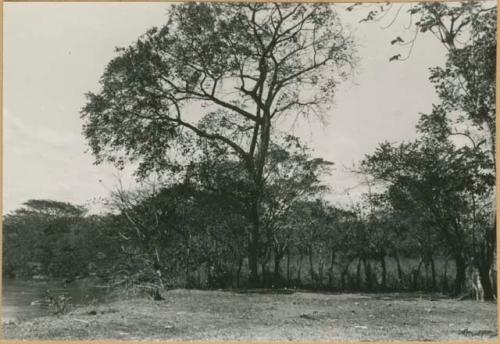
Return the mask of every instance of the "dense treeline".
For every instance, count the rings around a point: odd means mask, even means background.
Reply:
[[[61,202],[46,200],[30,200],[25,202],[23,207],[4,216],[3,221],[3,274],[9,277],[32,278],[41,278],[45,277],[66,278],[84,277],[96,272],[97,265],[102,271],[113,265],[120,250],[119,243],[112,240],[113,236],[112,232],[116,218],[109,216],[86,215],[87,211],[83,207]]]
[[[333,164],[314,155],[297,137],[278,131],[277,119],[322,116],[323,106],[332,100],[337,83],[345,79],[355,64],[353,42],[340,23],[334,7],[326,4],[195,4],[173,5],[167,26],[152,29],[130,47],[118,50],[118,56],[109,63],[101,80],[101,91],[88,94],[88,101],[82,111],[85,136],[98,163],[108,161],[122,168],[126,162],[135,162],[141,186],[134,190],[124,190],[119,184],[107,200],[107,215],[87,215],[84,208],[54,201],[30,200],[23,207],[4,217],[4,273],[31,276],[37,274],[71,278],[93,274],[109,279],[113,283],[148,283],[157,288],[180,286],[189,288],[294,287],[333,290],[434,290],[459,295],[471,289],[484,291],[484,299],[493,299],[496,293],[495,148],[496,10],[477,3],[450,5],[435,3],[412,5],[408,15],[421,18],[414,25],[417,32],[432,32],[447,49],[446,65],[430,69],[430,78],[440,99],[429,114],[421,114],[415,140],[398,144],[384,142],[352,170],[362,178],[367,191],[355,206],[335,206],[326,200],[329,187],[323,183]],[[196,124],[186,118],[195,106],[203,117]],[[368,13],[368,22],[380,15],[379,10]],[[392,44],[404,41],[400,36]]]
[[[125,280],[136,283],[148,282],[160,285],[194,288],[223,288],[247,286],[248,272],[246,249],[248,243],[244,233],[245,220],[229,210],[223,198],[219,204],[213,196],[186,185],[177,185],[161,191],[126,210],[128,215],[89,216],[69,219],[63,214],[50,215],[44,211],[32,222],[22,220],[31,210],[27,206],[24,211],[7,216],[5,220],[4,255],[5,268],[4,273],[21,277],[40,275],[68,279],[97,275],[114,283]],[[455,277],[450,263],[447,275],[436,276],[436,266],[444,256],[437,255],[425,261],[419,250],[419,244],[410,233],[387,222],[368,220],[355,212],[336,209],[320,199],[297,202],[292,208],[294,214],[289,223],[282,223],[275,233],[269,233],[269,241],[263,242],[259,270],[262,286],[273,287],[303,287],[332,290],[447,290],[447,283],[452,283]]]
[[[149,182],[134,191],[117,188],[107,202],[111,212],[106,215],[85,215],[85,209],[64,203],[47,201],[29,201],[20,209],[4,218],[4,252],[5,272],[27,276],[38,274],[67,278],[97,275],[115,284],[120,282],[147,283],[161,287],[212,288],[240,288],[249,286],[248,254],[250,221],[246,216],[246,199],[250,193],[243,169],[220,152],[207,149],[198,162],[193,164],[177,182]],[[467,288],[454,249],[458,245],[467,265],[472,264],[473,246],[489,243],[480,222],[488,223],[486,218],[478,219],[478,224],[464,224],[478,227],[475,234],[464,228],[450,239],[426,208],[426,199],[412,198],[412,183],[419,183],[414,190],[432,193],[435,197],[443,190],[443,204],[434,202],[435,207],[445,207],[443,216],[471,216],[467,205],[460,197],[468,191],[457,189],[457,195],[449,193],[455,172],[446,167],[447,174],[435,179],[433,167],[417,160],[418,155],[412,152],[410,164],[418,164],[418,169],[408,171],[414,174],[414,180],[408,177],[403,185],[395,183],[380,193],[369,192],[362,203],[348,209],[334,207],[321,197],[327,187],[320,182],[329,169],[330,163],[315,158],[296,138],[287,136],[283,148],[274,145],[271,167],[266,174],[269,180],[261,210],[265,233],[259,245],[259,285],[263,287],[300,287],[329,290],[426,290],[462,293]],[[371,166],[388,148],[383,144],[379,151],[365,161],[363,166]],[[423,158],[442,163],[432,155]],[[391,156],[390,163],[401,163]],[[388,160],[382,166],[387,169]],[[405,202],[415,202],[410,206]]]

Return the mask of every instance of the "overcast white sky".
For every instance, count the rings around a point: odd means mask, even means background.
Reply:
[[[95,166],[82,137],[79,112],[85,101],[84,92],[97,90],[99,79],[108,61],[115,55],[114,47],[127,45],[152,26],[160,26],[166,21],[167,3],[4,3],[4,213],[15,209],[28,199],[45,198],[84,204],[95,196],[107,196],[108,188],[115,183],[116,170],[110,166]],[[341,17],[355,34],[360,62],[355,78],[345,83],[338,91],[334,106],[327,116],[330,122],[328,126],[315,125],[298,127],[296,131],[320,156],[335,163],[335,170],[330,179],[334,191],[330,197],[336,202],[346,202],[345,188],[358,184],[356,177],[345,171],[343,166],[350,166],[374,150],[378,143],[384,140],[397,141],[414,138],[414,127],[420,112],[428,112],[436,98],[434,91],[428,80],[428,68],[444,63],[445,50],[433,36],[422,35],[417,41],[409,61],[388,63],[389,57],[402,51],[389,44],[390,40],[403,33],[406,21],[399,21],[387,29],[380,28],[389,22],[358,24],[366,10],[356,14],[340,9]]]

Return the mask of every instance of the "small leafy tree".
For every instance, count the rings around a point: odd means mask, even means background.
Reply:
[[[426,220],[424,224],[436,229],[449,247],[456,264],[457,274],[455,293],[459,293],[464,286],[466,269],[471,252],[470,231],[478,225],[476,216],[472,216],[477,212],[477,196],[487,200],[491,186],[494,180],[490,174],[477,173],[478,170],[489,170],[491,161],[479,152],[474,152],[468,147],[457,148],[451,142],[423,136],[423,138],[414,142],[394,146],[388,143],[382,144],[373,155],[367,157],[363,162],[363,168],[377,179],[386,182],[388,195],[394,208],[400,211],[417,212],[422,218]],[[490,282],[484,280],[485,285]]]
[[[58,277],[76,274],[81,270],[81,264],[76,253],[77,246],[71,240],[74,225],[81,221],[86,213],[86,209],[68,203],[49,200],[28,200],[22,207],[4,216],[3,222],[4,240],[4,251],[5,266],[13,272],[17,270],[22,275],[30,275],[29,266],[33,264],[40,267],[39,273],[43,273]]]

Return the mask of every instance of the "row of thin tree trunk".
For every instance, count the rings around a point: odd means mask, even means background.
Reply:
[[[438,291],[458,295],[457,290],[462,294],[467,292],[468,268],[463,260],[455,261],[446,259],[439,272],[434,257],[420,258],[417,264],[408,269],[403,268],[400,257],[396,255],[392,256],[381,255],[375,258],[358,257],[338,262],[333,251],[328,261],[316,257],[311,253],[292,256],[287,249],[282,256],[273,257],[272,264],[270,259],[260,262],[259,276],[260,276],[259,286],[268,288],[277,287],[298,287],[327,290],[362,291],[406,290],[411,291],[423,290],[428,291]],[[248,270],[245,257],[240,257],[227,267],[223,262],[206,264],[206,283],[204,283],[199,270],[196,284],[191,283],[190,287],[229,288],[242,288],[250,286],[248,282]],[[490,269],[483,278],[487,278],[488,284],[483,284],[485,299],[487,299],[488,287],[495,298],[496,282],[491,280]],[[388,271],[387,265],[391,259],[395,265],[396,271]],[[479,271],[480,278],[485,272]]]

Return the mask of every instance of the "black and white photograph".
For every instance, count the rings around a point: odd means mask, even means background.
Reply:
[[[496,116],[497,1],[327,3],[279,2],[10,2],[3,3],[3,89],[2,316],[3,338],[12,340],[269,341],[497,341]]]

